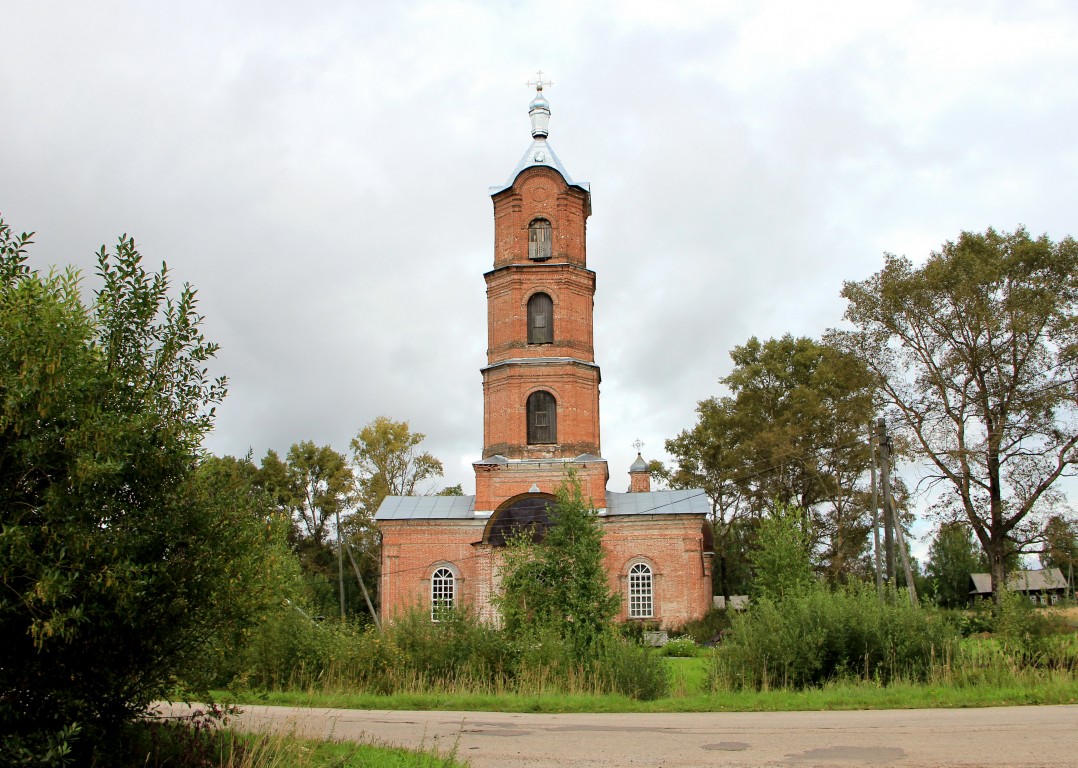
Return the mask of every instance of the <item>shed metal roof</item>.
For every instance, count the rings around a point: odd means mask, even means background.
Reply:
[[[699,489],[685,489],[635,493],[607,492],[607,516],[657,514],[708,514],[711,509],[710,502],[705,492]]]
[[[382,502],[375,515],[375,520],[454,519],[473,519],[475,496],[387,496]]]
[[[701,489],[659,491],[646,493],[628,493],[606,492],[606,516],[618,516],[654,514],[661,515],[696,514],[707,514],[710,510],[709,499]],[[386,496],[375,515],[375,520],[462,520],[475,518],[475,496]]]
[[[1048,568],[1050,569],[1014,571],[1007,576],[1007,589],[1016,592],[1036,592],[1066,589],[1067,583],[1059,568]],[[992,576],[988,573],[972,573],[970,577],[974,587],[969,594],[990,594],[992,590]]]

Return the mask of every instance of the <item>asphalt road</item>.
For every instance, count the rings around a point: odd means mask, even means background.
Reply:
[[[307,736],[451,750],[475,768],[526,766],[533,768],[608,768],[612,766],[797,766],[893,766],[916,767],[957,766],[1074,766],[1078,767],[1078,706],[1003,707],[982,709],[821,712],[641,714],[536,714],[343,710],[246,706],[233,724],[244,729],[284,730]],[[184,714],[186,704],[163,708],[167,714]]]

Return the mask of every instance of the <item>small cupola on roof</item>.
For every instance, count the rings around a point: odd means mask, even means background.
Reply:
[[[649,464],[643,459],[638,447],[638,453],[636,459],[629,468],[630,480],[629,493],[646,493],[650,492],[650,481]]]
[[[540,79],[536,84],[537,93],[530,106],[529,111],[532,126],[531,133],[534,140],[545,140],[548,136],[550,112],[549,103],[543,95],[543,83]]]
[[[549,167],[560,173],[568,185],[578,187],[588,193],[588,211],[590,215],[590,184],[586,182],[574,182],[571,177],[547,140],[549,135],[549,125],[551,112],[549,103],[544,94],[544,87],[552,85],[552,81],[544,81],[540,70],[538,81],[525,83],[536,88],[536,94],[529,106],[532,142],[530,146],[516,166],[504,184],[490,187],[489,191],[492,196],[510,188],[521,172],[531,167]]]

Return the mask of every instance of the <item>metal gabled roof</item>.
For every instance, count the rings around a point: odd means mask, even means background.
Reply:
[[[711,510],[710,500],[702,489],[683,489],[636,493],[621,493],[608,491],[606,499],[607,505],[606,516],[626,515],[665,514],[708,514]]]
[[[538,81],[528,84],[536,86],[536,95],[529,106],[529,116],[531,123],[531,134],[533,141],[509,177],[505,184],[488,188],[492,197],[512,187],[518,176],[525,170],[532,167],[545,167],[554,169],[560,174],[568,185],[580,188],[587,193],[587,214],[591,215],[591,204],[590,185],[586,182],[574,182],[568,172],[547,140],[549,133],[550,105],[543,93],[544,86],[552,83],[542,81],[541,76]]]
[[[1018,570],[1007,574],[1006,587],[1008,591],[1028,593],[1062,589],[1067,589],[1067,582],[1059,568],[1048,568],[1037,570]],[[970,590],[969,594],[990,594],[992,590],[992,576],[988,573],[971,573],[970,577],[974,588]]]
[[[375,515],[375,520],[456,519],[473,519],[475,496],[387,496],[382,502]]]
[[[574,182],[569,173],[546,139],[536,139],[531,144],[504,184],[489,187],[489,194],[493,196],[510,188],[521,173],[528,168],[535,167],[547,167],[556,170],[564,179],[569,186],[576,186],[587,192],[590,200],[590,182]]]

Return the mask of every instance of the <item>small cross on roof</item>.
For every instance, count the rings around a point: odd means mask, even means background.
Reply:
[[[537,81],[529,81],[524,84],[530,87],[534,86],[538,92],[541,92],[545,86],[553,85],[553,81],[545,81],[541,78],[543,74],[542,70],[538,70],[537,75]]]

